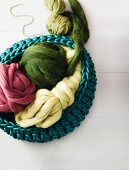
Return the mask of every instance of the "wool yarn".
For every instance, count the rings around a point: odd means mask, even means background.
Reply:
[[[66,75],[69,76],[73,74],[77,64],[81,61],[82,57],[82,54],[84,46],[84,42],[87,42],[89,37],[89,32],[88,25],[84,11],[80,4],[77,0],[69,0],[72,10],[73,13],[72,13],[68,11],[65,12],[61,15],[56,14],[52,14],[48,19],[47,28],[49,33],[62,35],[66,34],[68,37],[73,39],[75,43],[75,54],[69,63]],[[64,24],[64,22],[62,22],[63,18],[67,18],[67,24]],[[70,26],[68,30],[68,25]]]
[[[63,13],[65,9],[65,5],[64,0],[44,0],[44,3],[49,10],[55,13],[59,14]]]
[[[83,41],[86,43],[88,41],[90,34],[89,30],[88,25],[87,19],[83,9],[80,3],[76,0],[69,0],[73,13],[77,16],[78,16],[79,20],[81,21],[82,25],[81,29],[83,29]]]
[[[10,64],[11,65],[1,63],[0,66],[0,112],[18,112],[24,109],[26,105],[30,104],[34,99],[35,97],[35,92],[36,88],[34,84],[19,70],[19,65],[14,63]]]
[[[25,74],[28,77],[36,84],[38,88],[45,88],[50,89],[53,87],[60,81],[65,77],[65,75],[67,67],[67,63],[65,50],[60,46],[58,46],[54,44],[46,42],[39,42],[41,43],[36,43],[26,49],[21,59],[20,63],[20,67],[21,69]]]
[[[56,14],[51,14],[48,19],[47,25],[46,26],[48,30],[49,33],[53,34],[57,34],[64,35],[71,31],[72,27],[72,25],[68,17]]]
[[[68,66],[67,71],[67,75],[70,75],[68,76],[72,75],[75,69],[77,64],[82,60],[82,56],[84,47],[83,34],[83,30],[81,29],[82,27],[82,23],[81,23],[79,18],[78,17],[78,16],[71,14],[66,13],[69,15],[73,15],[72,16],[73,29],[71,35],[68,37],[70,37],[74,40],[75,46],[75,53],[73,57],[71,59]]]
[[[84,51],[82,59],[82,78],[78,89],[76,92],[75,97],[75,101],[73,104],[63,111],[61,119],[55,124],[49,128],[48,129],[38,128],[34,126],[33,127],[23,128],[19,126],[16,122],[12,122],[11,118],[10,120],[12,114],[10,114],[9,119],[3,118],[4,113],[3,115],[1,112],[0,121],[0,129],[1,129],[12,137],[19,140],[24,140],[29,142],[44,143],[57,139],[59,139],[74,131],[81,123],[89,112],[90,107],[92,106],[94,97],[95,97],[96,83],[96,75],[93,62],[88,52],[87,52],[85,48]],[[54,43],[57,43],[61,45],[71,47],[69,48],[74,48],[74,44],[72,40],[66,37],[58,35],[47,35],[43,36],[44,35],[36,37],[30,38],[17,42],[5,51],[0,55],[0,62],[5,63],[7,63],[18,62],[22,53],[27,47],[36,42],[42,42],[46,41]]]
[[[27,107],[24,111],[22,111],[15,115],[15,119],[16,123],[25,128],[28,127],[35,125],[37,126],[35,127],[47,128],[51,126],[55,123],[60,119],[62,115],[62,111],[68,107],[69,106],[73,104],[74,100],[74,95],[78,87],[81,80],[81,63],[79,63],[76,68],[75,72],[72,76],[68,77],[66,77],[61,81],[50,91],[46,89],[41,89],[37,91],[35,100],[29,105]]]

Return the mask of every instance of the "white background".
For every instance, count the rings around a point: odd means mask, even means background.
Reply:
[[[45,144],[37,144],[24,142],[15,140],[0,130],[0,170],[129,170],[129,0],[80,0],[80,2],[83,6],[88,18],[91,35],[90,39],[86,46],[94,61],[96,67],[98,82],[96,96],[93,107],[91,109],[89,114],[79,127],[72,133],[61,139]],[[35,22],[25,30],[28,35],[36,34],[40,32],[46,33],[45,25],[49,14],[50,14],[45,8],[43,4],[43,0],[0,0],[0,52],[3,52],[5,49],[18,40],[26,38],[22,32],[22,26],[30,21],[30,17],[16,18],[11,15],[9,11],[11,6],[18,4],[24,4],[24,7],[18,7],[13,11],[17,14],[29,14],[35,16]],[[69,9],[68,1],[66,0],[68,8]]]

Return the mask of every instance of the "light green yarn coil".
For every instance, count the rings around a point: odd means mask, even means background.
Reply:
[[[68,33],[72,28],[72,25],[68,17],[60,15],[55,14],[51,14],[48,19],[47,26],[48,32],[52,34],[59,34],[64,35]]]
[[[64,0],[44,0],[44,3],[49,10],[53,12],[58,14],[62,14],[63,13],[65,9],[65,5]]]

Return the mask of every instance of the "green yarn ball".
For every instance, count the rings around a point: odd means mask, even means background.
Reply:
[[[60,81],[64,78],[66,72],[67,66],[66,53],[63,48],[63,47],[50,43],[46,42],[39,42],[41,43],[36,43],[26,49],[22,56],[21,60],[20,61],[20,66],[21,70],[25,73],[26,76],[36,84],[38,88],[45,88],[50,89],[53,87]]]
[[[64,0],[44,0],[44,3],[49,10],[55,13],[59,14],[63,13],[65,9],[65,5]]]
[[[47,28],[49,33],[54,34],[59,34],[64,35],[68,33],[70,30],[71,32],[72,26],[72,25],[68,17],[60,15],[54,14],[53,14],[49,16],[47,24]]]

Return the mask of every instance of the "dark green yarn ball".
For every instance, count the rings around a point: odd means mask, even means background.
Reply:
[[[76,93],[75,97],[75,101],[72,106],[71,106],[63,112],[63,116],[62,116],[61,120],[54,125],[47,129],[38,128],[34,127],[27,128],[23,128],[18,125],[12,120],[10,116],[9,115],[8,120],[2,113],[0,116],[0,129],[1,129],[8,134],[16,139],[29,141],[30,142],[35,142],[42,143],[51,141],[57,139],[59,139],[64,136],[71,132],[77,127],[79,126],[81,122],[89,112],[89,108],[92,106],[96,88],[96,75],[94,65],[91,58],[89,54],[85,49],[84,52],[82,60],[82,80],[81,80],[79,88]],[[74,44],[72,40],[66,37],[57,35],[48,35],[46,36],[42,36],[30,38],[25,39],[18,42],[13,45],[0,55],[0,62],[3,63],[7,63],[18,62],[24,50],[31,45],[36,42],[42,42],[46,41],[70,47],[70,48],[74,48]]]
[[[22,56],[22,57],[20,61],[20,66],[21,70],[25,73],[26,76],[36,84],[38,88],[47,88],[49,89],[53,87],[60,81],[64,78],[66,72],[67,66],[66,54],[63,48],[54,44],[46,42],[38,42],[40,43],[36,43],[26,49]]]

